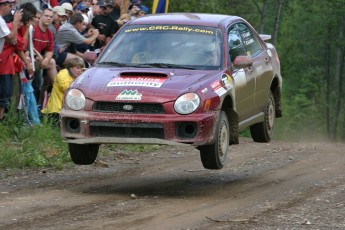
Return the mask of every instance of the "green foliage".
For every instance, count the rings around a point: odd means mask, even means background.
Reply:
[[[42,125],[36,126],[30,126],[26,123],[24,118],[21,113],[18,113],[12,109],[7,115],[5,120],[0,123],[0,128],[1,132],[0,137],[0,143],[1,147],[0,152],[0,169],[11,168],[18,168],[22,169],[32,167],[52,167],[58,169],[65,167],[66,163],[70,162],[70,160],[66,144],[63,143],[60,134],[59,128],[54,126],[45,120]]]
[[[341,83],[336,76],[337,49],[344,46],[344,39],[339,38],[339,20],[343,17],[345,10],[343,6],[345,2],[344,0],[334,1],[316,1],[308,0],[304,1],[290,0],[284,7],[284,13],[281,22],[277,47],[280,56],[282,71],[282,75],[284,79],[283,104],[284,117],[281,122],[280,129],[290,136],[297,135],[301,136],[305,134],[323,136],[327,137],[327,131],[334,123],[338,123],[343,119],[342,116],[337,117],[337,101],[344,97],[344,93],[339,90]],[[330,120],[327,120],[327,112],[326,108],[329,108],[329,116]],[[330,86],[326,87],[328,81]],[[327,124],[332,125],[327,128]]]

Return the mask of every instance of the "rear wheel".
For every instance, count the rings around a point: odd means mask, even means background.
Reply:
[[[270,141],[272,137],[275,123],[275,103],[274,98],[271,92],[270,92],[266,101],[266,103],[264,113],[264,121],[250,126],[250,130],[252,138],[255,142],[258,142],[265,143]]]
[[[221,111],[218,121],[215,134],[215,140],[214,144],[210,145],[202,146],[199,147],[201,160],[203,165],[206,169],[221,169],[225,165],[227,157],[227,153],[229,145],[230,132],[228,119],[225,112]]]
[[[74,163],[80,165],[88,165],[94,163],[95,160],[98,154],[99,149],[99,145],[97,144],[87,144],[83,145],[70,143],[68,145],[71,158]]]

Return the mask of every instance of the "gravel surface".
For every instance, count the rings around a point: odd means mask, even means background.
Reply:
[[[106,145],[101,147],[101,154],[94,165],[87,166],[76,166],[60,171],[48,169],[17,171],[1,171],[0,188],[0,229],[142,229],[283,229],[345,229],[345,144],[320,142],[298,143],[273,141],[267,144],[254,143],[251,139],[241,138],[239,145],[230,146],[230,158],[226,166],[221,170],[206,170],[202,166],[197,149],[190,147],[162,146],[153,151],[144,153],[128,152],[111,148]]]

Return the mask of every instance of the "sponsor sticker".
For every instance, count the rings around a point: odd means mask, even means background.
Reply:
[[[121,92],[116,98],[116,100],[141,100],[142,98],[142,94],[139,93],[138,90],[125,90]]]
[[[227,89],[231,89],[232,87],[232,80],[230,76],[226,74],[223,74],[222,77],[222,83],[225,87]]]
[[[118,78],[113,78],[107,85],[107,87],[120,86],[130,86],[143,87],[147,87],[160,88],[166,80],[166,78],[162,78],[142,77],[120,77]]]
[[[223,95],[227,92],[225,88],[223,88],[219,80],[217,80],[211,84],[211,86],[216,94],[218,94],[218,96],[222,96]]]

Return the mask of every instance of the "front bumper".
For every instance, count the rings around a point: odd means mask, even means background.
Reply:
[[[105,113],[90,111],[74,111],[64,108],[61,110],[61,133],[66,142],[78,144],[107,144],[111,143],[142,144],[151,144],[174,145],[187,144],[195,146],[210,144],[214,143],[214,134],[219,113],[219,111],[210,111],[206,113],[185,115],[171,114],[133,114],[111,113]]]

